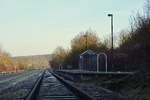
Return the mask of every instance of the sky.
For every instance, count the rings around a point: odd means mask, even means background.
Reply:
[[[110,18],[106,15],[111,12],[114,16],[114,35],[117,35],[121,30],[125,29],[129,29],[130,25],[129,20],[131,15],[135,15],[137,11],[142,11],[145,1],[146,0],[0,0],[0,43],[1,47],[11,54],[13,56],[22,56],[31,55],[46,54],[50,54],[54,51],[56,47],[61,46],[65,48],[69,48],[71,39],[81,32],[90,29],[94,30],[101,39],[110,36]]]

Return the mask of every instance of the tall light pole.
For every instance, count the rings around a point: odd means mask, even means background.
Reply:
[[[84,36],[86,40],[85,41],[85,45],[86,51],[88,49],[87,44],[87,34],[84,35]]]
[[[108,17],[111,17],[111,47],[112,45],[111,52],[111,60],[112,68],[114,68],[114,53],[113,40],[113,14],[108,14]]]
[[[86,40],[84,41],[86,42],[85,44],[86,48],[85,46],[86,50],[88,49],[87,44],[88,46],[87,41],[87,34],[84,35],[84,36]],[[85,59],[86,60],[85,63],[85,71],[87,67],[87,55]]]

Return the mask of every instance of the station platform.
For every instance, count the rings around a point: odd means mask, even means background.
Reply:
[[[59,70],[55,71],[55,73],[67,79],[75,81],[82,80],[90,80],[94,78],[96,78],[94,79],[106,77],[109,78],[122,78],[128,76],[132,76],[136,74],[138,72],[102,72],[90,71],[76,70]]]
[[[91,71],[79,70],[58,70],[58,71],[67,73],[78,74],[102,74],[100,75],[105,74],[119,75],[133,75],[137,72],[122,72],[118,71],[114,72],[104,72],[98,71],[100,72],[95,71]]]

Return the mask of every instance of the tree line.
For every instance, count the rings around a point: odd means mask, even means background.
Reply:
[[[13,66],[12,58],[11,60],[10,55],[8,52],[7,52],[1,49],[3,48],[0,48],[0,49],[0,73],[1,71],[5,71],[8,70],[6,71],[12,70],[15,68],[11,66]]]
[[[15,71],[27,69],[28,65],[27,61],[25,60],[21,60],[17,62],[15,62],[12,58],[10,54],[1,48],[0,49],[0,72],[7,72],[12,71],[10,72]]]
[[[80,53],[88,49],[94,50],[96,52],[105,52],[108,56],[108,63],[110,70],[128,71],[142,71],[146,72],[150,71],[149,65],[150,65],[150,17],[150,4],[149,0],[148,0],[144,7],[144,14],[137,13],[136,15],[131,17],[130,26],[131,26],[130,30],[125,30],[120,32],[118,46],[114,48],[114,61],[113,59],[114,64],[114,68],[111,68],[111,41],[108,39],[104,39],[103,41],[98,37],[96,32],[92,30],[91,29],[84,32],[81,32],[71,40],[71,44],[70,49],[65,49],[62,47],[57,47],[54,51],[52,57],[52,61],[51,59],[50,63],[53,68],[56,68],[60,66],[61,64],[62,68],[66,69],[69,64],[70,66],[71,64],[72,68],[77,68],[78,64],[79,56]],[[87,43],[86,41],[87,39]]]
[[[1,48],[0,49],[0,72],[13,72],[21,70],[24,70],[32,68],[47,68],[49,65],[47,60],[45,56],[43,55],[44,56],[37,55],[33,57],[33,56],[17,57],[13,57],[7,52]]]

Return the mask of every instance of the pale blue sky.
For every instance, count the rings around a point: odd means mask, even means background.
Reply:
[[[142,10],[145,0],[0,0],[0,43],[4,49],[11,53],[12,56],[31,55],[52,53],[54,49],[58,46],[63,46],[64,48],[68,48],[70,44],[70,40],[81,31],[84,31],[90,28],[96,31],[99,37],[101,38],[109,36],[110,32],[110,19],[107,15],[107,13],[114,13],[114,31],[115,35],[123,29],[129,28],[129,17],[134,14],[138,10]]]

